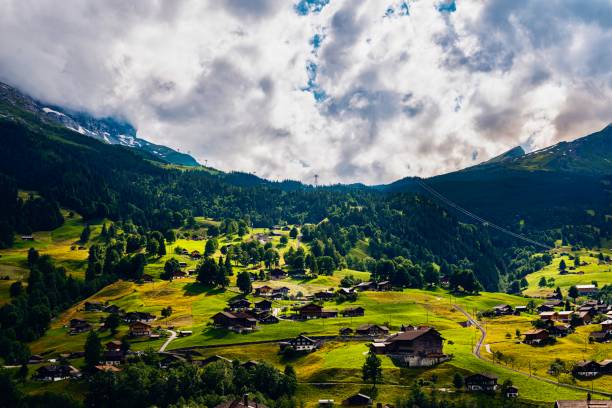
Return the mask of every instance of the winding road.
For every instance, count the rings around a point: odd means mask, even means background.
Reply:
[[[478,358],[488,363],[496,365],[502,368],[524,376],[530,378],[532,378],[549,383],[554,385],[597,394],[612,397],[612,393],[599,390],[592,390],[588,388],[574,385],[561,383],[542,377],[526,373],[522,371],[495,363],[481,356],[480,350],[485,339],[486,335],[486,331],[480,323],[461,307],[455,304],[452,306],[466,316],[469,322],[478,328],[481,333],[481,337],[472,351],[472,354]]]
[[[170,332],[170,336],[162,345],[159,350],[159,352],[164,352],[168,345],[177,337],[177,333],[174,331],[169,329],[165,329],[169,332]]]

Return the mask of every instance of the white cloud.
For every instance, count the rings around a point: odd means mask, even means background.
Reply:
[[[274,179],[294,178],[308,182],[318,173],[322,182],[386,182],[409,175],[433,175],[467,166],[522,143],[535,148],[600,129],[612,119],[612,85],[610,41],[612,37],[611,5],[605,1],[457,1],[456,12],[440,12],[437,7],[450,1],[419,0],[390,2],[332,0],[317,11],[299,15],[292,2],[268,0],[182,1],[141,0],[96,2],[76,0],[8,0],[0,21],[0,78],[47,102],[87,110],[99,115],[122,115],[134,124],[143,138],[191,152],[195,157],[221,169],[250,171]],[[310,42],[316,33],[324,39],[317,50]]]

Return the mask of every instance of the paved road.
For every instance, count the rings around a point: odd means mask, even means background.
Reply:
[[[573,389],[581,391],[585,391],[607,396],[612,398],[612,393],[599,390],[592,390],[589,388],[561,383],[545,378],[530,374],[508,367],[500,365],[482,357],[480,353],[480,350],[486,336],[486,331],[481,324],[462,308],[455,304],[454,307],[456,309],[466,316],[470,323],[477,327],[481,333],[481,337],[477,343],[475,349],[471,351],[476,357],[488,363],[493,364],[505,369],[530,378],[534,378],[554,385]]]
[[[161,347],[160,346],[159,352],[164,352],[168,345],[177,337],[177,333],[175,331],[167,329],[168,332],[170,332],[170,337],[165,341]]]

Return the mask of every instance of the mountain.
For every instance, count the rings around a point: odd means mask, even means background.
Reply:
[[[177,151],[165,146],[154,144],[136,136],[136,129],[129,123],[111,117],[101,118],[96,118],[84,112],[77,112],[55,106],[45,105],[22,93],[18,90],[4,83],[0,83],[0,116],[15,116],[20,111],[28,112],[46,123],[59,125],[84,135],[98,140],[108,144],[114,144],[124,146],[148,153],[160,160],[167,163],[185,166],[199,166],[198,162],[191,156]]]
[[[466,209],[490,221],[514,228],[540,229],[560,228],[567,225],[587,225],[610,230],[610,224],[607,220],[612,211],[612,124],[600,131],[570,142],[562,142],[547,148],[527,153],[519,146],[486,162],[458,171],[422,180],[414,177],[408,177],[384,186],[378,186],[377,189],[388,192],[426,192],[421,185],[422,181],[442,195]]]

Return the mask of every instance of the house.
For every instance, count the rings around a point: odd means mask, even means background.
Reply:
[[[141,279],[142,279],[143,282],[147,282],[148,283],[153,282],[153,278],[152,276],[147,274],[143,274]]]
[[[534,329],[536,330],[531,330],[525,333],[524,334],[524,339],[523,343],[530,345],[538,345],[548,340],[549,336],[549,332],[544,329]]]
[[[368,291],[375,290],[376,288],[376,283],[372,281],[367,281],[369,282],[362,282],[354,286],[354,290],[359,291]]]
[[[235,311],[243,310],[248,309],[250,308],[251,304],[247,299],[241,298],[240,299],[234,300],[230,302],[229,301],[229,306],[230,310]]]
[[[314,318],[321,317],[323,311],[323,307],[317,304],[310,303],[303,306],[298,309],[299,317],[302,319],[310,319]]]
[[[114,340],[107,342],[105,345],[106,350],[113,351],[117,351],[121,350],[122,342],[118,340]]]
[[[32,355],[28,360],[28,364],[39,364],[45,361],[43,357],[39,355]]]
[[[144,322],[140,321],[135,321],[137,322],[130,323],[129,330],[131,336],[134,337],[148,337],[150,336],[152,331],[152,327],[148,324]]]
[[[608,360],[603,360],[600,364],[602,371],[603,374],[612,374],[612,359],[606,359]]]
[[[339,331],[339,334],[342,336],[349,336],[353,334],[354,333],[353,329],[346,327],[345,328],[341,328]]]
[[[365,308],[359,306],[357,307],[353,307],[345,309],[341,312],[342,316],[347,317],[351,317],[364,316],[365,312]]]
[[[32,235],[22,235],[21,238],[22,240],[27,241],[34,241],[34,236]]]
[[[569,325],[565,324],[553,324],[555,325],[551,325],[548,329],[549,335],[556,337],[564,337],[571,333],[573,328]]]
[[[544,304],[550,307],[560,307],[564,306],[564,302],[562,300],[555,297],[551,298],[553,299],[548,299]]]
[[[602,372],[602,368],[600,364],[594,361],[584,361],[576,364],[572,372],[574,376],[579,377],[587,378],[588,377],[595,377],[599,376]]]
[[[92,325],[86,321],[81,319],[71,319],[69,326],[70,328],[70,334],[76,334],[86,332],[91,330],[92,329]]]
[[[335,298],[336,294],[332,291],[327,290],[329,291],[324,291],[316,292],[314,295],[315,298],[321,300],[331,300]]]
[[[274,268],[270,273],[270,278],[274,280],[279,280],[283,279],[287,277],[287,273],[281,269],[279,268]]]
[[[551,306],[547,304],[541,304],[537,309],[538,312],[550,312],[554,311],[554,306]]]
[[[272,302],[268,300],[264,299],[264,300],[257,302],[254,305],[257,310],[264,311],[270,311],[272,308]]]
[[[592,315],[588,312],[584,311],[586,312],[578,312],[578,316],[582,324],[590,324],[592,320]]]
[[[190,257],[190,258],[195,260],[196,259],[201,259],[202,257],[199,251],[195,250],[191,252]]]
[[[263,324],[275,324],[280,322],[279,318],[271,314],[267,314],[263,316],[259,318],[258,317],[259,322]]]
[[[474,374],[465,378],[465,385],[468,391],[473,391],[494,392],[498,387],[497,381],[497,377],[487,374]]]
[[[576,288],[578,292],[579,296],[591,296],[596,295],[599,291],[598,287],[593,284],[588,284],[584,285],[576,285]]]
[[[506,398],[517,398],[519,393],[519,391],[517,387],[513,386],[510,386],[506,388],[505,393]]]
[[[260,364],[259,363],[258,361],[250,360],[239,365],[242,367],[248,370],[256,367]]]
[[[257,320],[246,313],[240,312],[233,313],[222,311],[213,316],[212,319],[215,325],[215,326],[237,331],[252,330],[257,326]]]
[[[147,312],[129,312],[125,314],[124,319],[127,323],[140,322],[144,322],[149,323],[155,320],[156,316]]]
[[[515,309],[515,314],[526,313],[528,310],[527,306],[526,306],[520,305],[522,306],[516,306]]]
[[[181,261],[180,263],[179,261],[179,266],[180,268],[184,268],[187,267],[187,263],[183,261]]]
[[[342,402],[342,405],[351,406],[367,406],[372,404],[372,399],[368,396],[364,394],[359,393],[349,397]]]
[[[102,353],[101,360],[102,364],[107,365],[112,365],[114,366],[122,364],[125,362],[125,355],[123,351],[117,350],[108,350]]]
[[[273,295],[280,295],[283,297],[289,296],[290,288],[286,287],[281,287],[273,290]]]
[[[599,343],[603,343],[607,342],[610,337],[607,332],[601,331],[594,331],[596,332],[591,332],[589,336],[592,340]]]
[[[249,394],[244,394],[242,398],[231,399],[223,403],[217,405],[215,408],[269,408],[265,405],[249,399]]]
[[[571,321],[572,315],[575,313],[572,311],[560,311],[558,312],[557,313],[557,320],[562,322],[567,323]]]
[[[168,368],[170,367],[176,363],[184,363],[188,360],[184,357],[175,353],[161,352],[157,353],[160,357],[159,364],[160,368]]]
[[[318,408],[331,408],[334,406],[334,402],[336,402],[332,399],[319,399],[318,402]]]
[[[80,377],[81,374],[79,370],[72,366],[68,365],[51,365],[47,366],[43,366],[37,369],[34,378],[41,381],[59,381],[61,380]]]
[[[602,322],[601,321],[602,331],[612,334],[612,319],[608,319]]]
[[[375,288],[376,286],[376,290],[381,291],[390,291],[393,289],[392,285],[390,281],[383,281],[376,283]]]
[[[437,330],[431,327],[422,326],[408,329],[390,336],[383,341],[371,343],[371,349],[378,354],[386,354],[398,364],[413,367],[422,367],[434,365],[449,359],[449,357],[443,353],[443,338]]]
[[[254,289],[256,290],[255,291],[255,295],[258,296],[264,297],[269,296],[272,294],[273,290],[274,289],[269,286],[265,285]]]
[[[557,320],[557,312],[553,311],[547,311],[539,313],[539,316],[541,320]]]
[[[580,401],[568,400],[557,400],[555,403],[554,408],[612,408],[612,401],[602,400],[584,400]]]
[[[355,331],[357,335],[363,335],[372,337],[384,335],[388,335],[389,329],[385,326],[373,324],[365,324],[358,327]]]
[[[514,313],[514,309],[509,305],[505,304],[501,304],[494,307],[493,306],[493,311],[496,315],[500,316],[501,315],[510,315]]]
[[[90,302],[85,302],[84,305],[84,310],[87,311],[91,312],[96,311],[103,311],[104,307],[104,306],[101,302],[97,302],[94,301]]]
[[[355,293],[355,292],[354,288],[351,288],[341,287],[337,290],[337,294],[346,295],[350,295]]]
[[[312,339],[304,335],[300,335],[295,338],[288,341],[279,343],[279,346],[282,351],[288,348],[291,348],[296,351],[312,351],[316,349],[320,346],[320,341]]]
[[[116,305],[109,305],[104,308],[104,312],[111,314],[121,314],[122,312],[121,308]]]
[[[193,333],[193,331],[189,330],[179,330],[178,333],[178,337],[187,337],[192,335]]]

